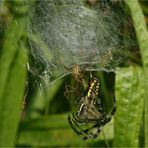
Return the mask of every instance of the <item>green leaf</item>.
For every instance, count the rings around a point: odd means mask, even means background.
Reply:
[[[143,77],[141,68],[131,66],[127,68],[121,68],[117,69],[116,78],[116,95],[117,107],[117,111],[115,117],[115,129],[114,146],[119,147],[117,146],[130,147],[137,147],[139,143],[138,138],[139,138],[140,128],[142,123],[142,119],[144,107],[144,94]]]
[[[1,147],[8,146],[14,146],[15,142],[16,134],[20,117],[24,92],[25,83],[26,69],[25,67],[27,59],[26,57],[26,53],[21,43],[21,37],[22,37],[24,33],[25,23],[25,17],[19,17],[15,16],[11,21],[7,27],[5,34],[4,43],[2,50],[1,48],[0,63],[0,83],[1,81],[0,90],[0,120],[1,118],[0,125],[0,145]]]
[[[137,37],[138,43],[139,43],[140,51],[142,59],[143,64],[144,76],[144,80],[143,78],[145,85],[145,96],[144,94],[145,100],[145,131],[145,146],[148,146],[148,115],[148,97],[147,99],[148,93],[147,89],[148,87],[148,82],[147,84],[148,76],[148,32],[145,20],[144,21],[144,16],[143,14],[140,6],[138,0],[125,0],[126,3],[130,9],[131,13],[131,14],[133,21],[134,26]]]

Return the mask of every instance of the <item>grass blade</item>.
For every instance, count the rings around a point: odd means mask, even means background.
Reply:
[[[26,68],[25,69],[26,59],[26,54],[23,49],[23,47],[19,44],[21,40],[20,40],[24,33],[25,23],[25,17],[20,17],[16,15],[9,24],[5,33],[5,37],[3,47],[1,50],[0,61],[0,83],[1,81],[0,90],[0,120],[1,118],[0,125],[0,145],[1,147],[8,146],[14,146],[18,124],[19,123],[20,115],[22,104],[23,97],[25,84]],[[20,9],[22,8],[21,6]]]
[[[139,144],[139,138],[140,128],[142,123],[142,119],[144,107],[144,99],[143,95],[144,89],[142,78],[142,70],[138,67],[131,67],[133,66],[126,68],[121,68],[117,70],[116,79],[116,93],[117,107],[117,111],[115,117],[115,129],[114,146],[119,147],[117,146],[132,147],[137,147]]]
[[[144,74],[145,91],[145,120],[145,146],[148,147],[148,116],[148,97],[147,99],[148,93],[147,89],[148,87],[148,81],[147,83],[148,77],[148,32],[145,20],[144,21],[144,16],[143,14],[140,6],[138,0],[125,0],[126,3],[130,9],[132,18],[133,20],[135,31],[137,36],[138,44],[139,42],[140,51],[142,58]]]

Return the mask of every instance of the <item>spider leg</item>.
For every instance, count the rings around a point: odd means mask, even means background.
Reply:
[[[114,96],[114,104],[111,111],[109,117],[110,115],[110,119],[115,113],[116,111],[116,101]]]
[[[89,138],[96,138],[97,136],[100,132],[101,130],[97,127],[99,126],[98,123],[87,129],[82,129],[80,126],[85,123],[85,121],[81,121],[81,122],[74,116],[74,112],[72,117],[70,116],[68,116],[68,121],[71,127],[78,136],[82,137],[83,140],[85,140]],[[95,129],[95,133],[91,133],[92,129]]]
[[[90,124],[88,123],[92,124],[92,123],[96,122],[93,120],[92,120],[93,122],[91,123],[91,120],[89,122],[84,120],[79,120],[76,116],[75,118],[75,114],[73,113],[71,118],[69,115],[68,120],[71,127],[76,133],[78,136],[82,137],[83,140],[86,140],[90,138],[96,138],[99,134],[101,131],[101,130],[105,124],[106,124],[110,121],[112,116],[115,111],[116,108],[114,106],[110,114],[108,115],[105,114],[102,116],[103,117],[98,120],[100,121],[96,121],[97,123],[94,125],[86,129],[82,129],[81,126],[83,124]]]
[[[114,103],[111,113],[112,117],[116,111],[116,101],[114,96]]]
[[[103,119],[99,120],[101,121],[91,127],[87,129],[82,131],[82,132],[86,134],[87,135],[83,137],[83,140],[86,140],[90,138],[97,138],[97,137],[100,133],[104,125],[108,123],[109,121],[110,123],[111,117],[109,116],[107,116],[103,115],[105,116],[101,118]]]
[[[73,117],[72,119],[69,115],[68,120],[68,121],[71,127],[78,136],[79,136],[83,138],[82,139],[86,140],[81,136],[84,136],[82,135],[87,134],[88,129],[84,130],[81,128],[79,124],[83,123],[81,122],[82,123],[78,122],[77,123],[77,119],[76,121]],[[86,137],[86,136],[85,135],[85,137]],[[88,139],[88,138],[87,137],[87,139]]]
[[[83,140],[86,140],[90,138],[97,138],[97,137],[101,131],[101,130],[103,126],[101,126],[101,125],[97,123],[98,124],[96,124],[89,128],[85,130],[83,130],[83,134],[84,133],[87,135],[83,137]]]
[[[105,119],[103,123],[103,125],[104,125],[109,122],[110,122],[113,115],[115,114],[116,110],[116,102],[114,97],[114,104],[110,113],[104,116],[104,120]]]
[[[83,137],[83,140],[86,140],[90,138],[96,138],[99,134],[101,131],[101,130],[105,124],[106,124],[111,121],[111,117],[112,117],[116,110],[116,104],[114,103],[113,109],[112,109],[110,114],[108,115],[104,114],[102,118],[96,123],[98,124],[96,124],[91,127],[87,129],[82,131],[82,132],[86,134],[87,135]]]
[[[97,101],[99,112],[102,113],[103,113],[103,110],[100,98],[99,97],[98,103]]]
[[[79,125],[84,123],[77,120],[79,119],[76,119],[75,115],[74,117],[74,113],[71,119],[70,114],[68,117],[68,121],[71,127],[76,133],[79,137],[80,136],[84,133],[82,131],[84,130],[80,127],[81,126]]]
[[[68,121],[71,127],[74,131],[74,133],[75,131],[77,135],[80,135],[79,132],[74,125],[72,121],[70,116],[68,116]]]
[[[77,122],[81,124],[85,123],[84,122],[84,120],[77,119],[74,114],[73,112],[72,115],[72,116],[75,121],[76,122]]]
[[[73,117],[77,120],[72,119],[74,120],[72,120],[76,127],[80,129],[80,131],[77,130],[78,133],[77,134],[82,137],[83,140],[86,140],[90,138],[96,138],[101,131],[101,130],[104,125],[103,123],[104,123],[103,117],[98,121],[94,120],[96,121],[92,120],[89,120],[89,122],[87,121],[88,122],[83,121],[83,122],[77,119],[74,115],[73,113]],[[86,129],[83,129],[79,126],[81,125],[85,123],[85,124],[89,124],[90,122],[90,124],[95,123],[93,122],[97,123],[92,126]]]
[[[74,113],[72,114],[73,120],[74,118],[76,123],[77,122],[82,125],[82,124],[86,124],[90,123],[91,124],[95,124],[96,123],[96,119],[90,119],[86,117],[86,118],[81,119],[80,120],[81,116],[78,118],[76,117]]]
[[[80,130],[79,134],[82,135],[82,134],[87,132],[87,129],[85,130],[80,127],[81,125],[86,124],[89,122],[86,120],[87,121],[83,120],[77,119],[74,114],[73,112],[72,117],[74,118],[71,118],[71,120],[75,125],[79,130],[80,128]]]

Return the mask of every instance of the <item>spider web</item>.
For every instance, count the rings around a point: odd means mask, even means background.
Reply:
[[[49,83],[60,78],[72,73],[72,67],[75,65],[79,65],[82,70],[85,68],[86,71],[114,71],[116,66],[123,62],[127,57],[129,53],[129,48],[134,45],[135,45],[134,41],[123,35],[121,28],[123,24],[128,24],[128,20],[124,11],[122,1],[116,4],[110,1],[98,1],[95,7],[87,5],[84,1],[78,0],[44,0],[40,1],[32,1],[28,2],[30,8],[28,20],[28,32],[30,48],[29,54],[34,58],[34,62],[28,64],[29,70],[47,83]]]

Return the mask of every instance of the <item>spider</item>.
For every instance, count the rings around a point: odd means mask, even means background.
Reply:
[[[106,124],[111,121],[111,118],[114,114],[116,110],[116,106],[115,99],[114,100],[114,104],[112,109],[109,114],[105,112],[101,103],[101,101],[98,97],[99,86],[99,82],[97,78],[93,77],[89,80],[88,86],[85,91],[83,97],[81,97],[81,98],[78,105],[77,111],[76,113],[72,113],[72,116],[69,115],[68,117],[68,121],[71,127],[76,133],[78,135],[84,140],[88,139],[89,138],[96,138],[101,131],[102,127]],[[84,129],[83,126],[89,126],[89,127]],[[98,102],[97,100],[98,98]]]
[[[79,97],[80,99],[83,95],[82,91],[83,93],[85,89],[84,85],[85,87],[84,75],[85,67],[83,67],[83,70],[81,69],[79,65],[76,64],[71,67],[73,82],[72,80],[72,85],[65,84],[65,90],[64,94],[71,104],[78,104],[79,100]],[[67,69],[71,69],[69,68],[68,68],[65,66],[63,66]]]

